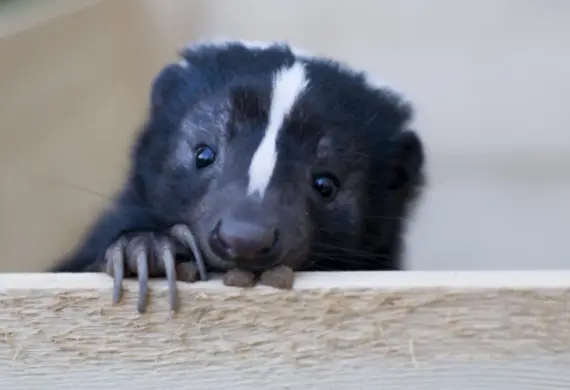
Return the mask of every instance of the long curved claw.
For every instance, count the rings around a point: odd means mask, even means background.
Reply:
[[[118,304],[122,297],[122,283],[125,275],[124,252],[123,254],[124,244],[123,240],[120,240],[108,248],[105,254],[105,261],[106,273],[113,276],[113,297],[112,295],[113,304]]]
[[[118,304],[122,297],[122,282],[124,278],[124,264],[122,251],[120,257],[114,258],[113,262],[114,274],[113,300],[113,304]]]
[[[148,262],[147,255],[146,251],[142,250],[137,253],[137,270],[139,286],[139,293],[137,305],[137,309],[139,313],[144,313],[146,309],[148,301],[148,279],[149,281]]]
[[[137,307],[139,313],[143,313],[146,309],[148,297],[147,293],[149,276],[148,253],[147,237],[143,236],[133,238],[126,246],[126,250],[127,262],[131,270],[135,270],[138,278],[139,292]]]
[[[173,249],[167,239],[162,239],[157,244],[157,249],[156,253],[158,262],[162,264],[158,265],[163,267],[165,272],[169,290],[170,302],[171,311],[176,311],[178,308],[178,294],[176,286],[177,275],[176,271],[174,254],[173,253]]]
[[[201,280],[206,281],[208,278],[208,276],[204,260],[199,250],[194,236],[186,225],[179,224],[171,227],[171,235],[177,239],[182,244],[188,248],[192,250],[195,262],[197,266],[200,277]]]

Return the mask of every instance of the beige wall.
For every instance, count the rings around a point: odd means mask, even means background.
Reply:
[[[22,10],[21,21],[10,19],[18,31],[8,32],[0,39],[0,184],[0,269],[10,271],[41,269],[65,249],[71,246],[84,227],[104,203],[106,197],[117,185],[126,162],[126,152],[144,104],[145,82],[151,74],[146,63],[138,8],[125,1],[91,1],[84,9],[55,18],[57,14],[74,6],[74,1],[60,1],[61,10],[45,6],[31,22]],[[19,27],[21,23],[27,24],[28,28]]]
[[[567,152],[570,148],[570,131],[566,122],[566,98],[570,93],[570,31],[568,27],[570,3],[560,0],[549,1],[531,0],[491,0],[469,1],[445,0],[406,0],[396,1],[358,0],[333,2],[325,0],[294,1],[213,0],[205,11],[204,35],[217,34],[255,39],[286,39],[317,52],[339,57],[369,70],[400,87],[416,100],[421,118],[418,125],[436,153],[537,152]]]
[[[285,39],[317,53],[335,56],[368,70],[400,88],[418,103],[417,127],[426,141],[432,166],[432,188],[410,234],[409,266],[416,268],[539,268],[566,267],[568,263],[564,243],[570,222],[570,131],[566,119],[566,96],[570,96],[570,3],[564,0],[487,0],[473,1],[439,0],[364,1],[238,0],[181,1],[177,0],[92,0],[92,6],[36,27],[0,38],[0,180],[0,267],[4,270],[36,270],[71,245],[120,180],[126,161],[126,152],[145,105],[149,80],[161,65],[172,58],[176,47],[192,39],[225,36],[252,39]]]

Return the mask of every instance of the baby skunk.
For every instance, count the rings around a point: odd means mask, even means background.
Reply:
[[[401,270],[405,224],[424,187],[424,147],[418,135],[407,127],[413,116],[412,106],[390,88],[372,85],[365,75],[331,59],[314,57],[280,42],[256,43],[236,41],[194,43],[180,51],[181,63],[165,65],[152,84],[148,116],[133,148],[131,169],[123,188],[78,247],[54,268],[53,272],[106,272],[115,277],[114,301],[120,300],[122,278],[136,275],[140,282],[138,311],[145,311],[148,277],[164,277],[169,281],[173,311],[177,306],[175,280],[207,279],[207,271],[240,271],[257,277],[274,269],[338,271],[361,270]],[[226,284],[239,285],[228,277]]]

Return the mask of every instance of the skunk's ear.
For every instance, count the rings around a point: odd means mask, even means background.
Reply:
[[[389,172],[388,188],[392,190],[397,190],[405,188],[410,185],[416,184],[423,176],[423,170],[425,157],[423,144],[421,140],[415,132],[407,130],[399,133],[392,137],[389,161],[390,165]]]
[[[177,95],[187,82],[186,78],[187,69],[180,64],[168,64],[159,71],[152,82],[150,93],[150,104],[153,110],[154,111],[172,103],[172,102],[177,100]]]

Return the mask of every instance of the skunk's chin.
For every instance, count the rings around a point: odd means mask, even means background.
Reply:
[[[240,269],[250,271],[259,274],[278,265],[280,263],[274,262],[270,263],[246,261],[240,261],[240,259],[232,260],[224,259],[208,250],[202,252],[203,258],[208,267],[214,271],[223,272],[233,269]]]

